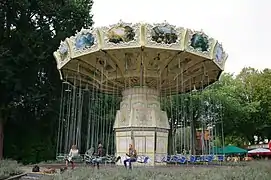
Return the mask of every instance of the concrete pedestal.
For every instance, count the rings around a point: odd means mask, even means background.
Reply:
[[[114,127],[116,140],[116,156],[121,156],[123,161],[126,157],[125,155],[128,151],[129,144],[133,143],[138,153],[139,159],[142,159],[143,162],[146,157],[149,158],[148,162],[142,164],[147,165],[162,165],[161,159],[167,155],[168,139],[168,131],[170,128],[166,112],[161,111],[160,104],[159,93],[157,90],[144,87],[135,87],[130,89],[124,90],[122,94],[122,101],[120,105],[120,110],[117,111]],[[141,164],[141,163],[136,163],[137,165]]]

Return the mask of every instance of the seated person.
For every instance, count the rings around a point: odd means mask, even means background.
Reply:
[[[129,157],[129,158],[125,160],[124,161],[124,165],[126,169],[127,167],[127,162],[129,162],[129,169],[133,168],[132,167],[132,163],[131,165],[132,162],[136,162],[137,158],[137,153],[132,144],[130,144],[129,147],[129,152],[125,154]]]
[[[92,162],[95,167],[95,164],[97,164],[97,168],[99,169],[99,165],[102,160],[101,156],[102,158],[103,156],[103,147],[101,143],[100,141],[98,144],[98,146],[97,153],[93,155],[96,155],[96,158],[93,159]]]
[[[40,167],[36,165],[32,168],[32,172],[40,172]]]

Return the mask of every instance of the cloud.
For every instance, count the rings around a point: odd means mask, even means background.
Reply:
[[[199,30],[203,29],[207,34],[213,37],[222,43],[226,51],[229,55],[225,70],[228,72],[239,72],[245,66],[250,66],[261,69],[271,67],[271,61],[269,55],[269,42],[271,42],[271,37],[269,34],[271,31],[270,19],[271,15],[270,6],[271,8],[271,1],[267,0],[256,1],[254,0],[192,0],[169,0],[165,1],[149,0],[138,0],[134,1],[118,0],[111,1],[107,0],[98,0],[94,2],[93,10],[95,26],[103,26],[116,23],[121,19],[127,22],[136,22],[143,21],[152,23],[166,20],[170,23],[176,25]]]

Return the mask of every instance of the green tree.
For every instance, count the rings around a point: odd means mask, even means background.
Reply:
[[[224,136],[226,137],[227,143],[236,144],[236,142],[232,141],[235,137],[240,140],[243,140],[241,144],[238,140],[238,145],[253,141],[253,136],[262,132],[269,133],[267,126],[269,121],[262,118],[263,110],[261,100],[269,98],[260,96],[259,92],[261,92],[255,88],[262,88],[262,91],[265,90],[262,94],[264,95],[268,93],[264,87],[263,83],[269,82],[263,78],[260,80],[263,75],[259,72],[250,68],[246,68],[236,77],[231,74],[226,73],[222,74],[219,81],[211,85],[201,92],[176,96],[173,100],[168,98],[167,99],[174,102],[167,103],[167,110],[171,125],[172,128],[169,134],[169,143],[171,146],[168,152],[173,152],[172,148],[174,149],[173,145],[174,137],[179,122],[171,121],[171,119],[179,119],[186,118],[189,123],[186,125],[190,126],[190,134],[195,135],[195,130],[200,126],[202,119],[208,119],[208,115],[217,118],[218,106],[222,107],[220,116],[222,117]],[[268,78],[266,69],[264,77]],[[181,114],[181,116],[176,118],[176,114]],[[192,151],[195,151],[196,147],[192,147]],[[190,138],[195,141],[195,137]],[[268,112],[267,108],[264,112]],[[266,131],[262,131],[264,127]],[[175,113],[180,111],[182,113]]]
[[[246,99],[244,104],[247,104],[247,108],[249,113],[249,121],[253,123],[254,127],[253,133],[259,137],[259,139],[270,138],[270,126],[271,128],[270,119],[270,112],[271,102],[270,104],[271,96],[270,90],[271,82],[271,69],[266,69],[262,71],[258,71],[253,68],[244,68],[237,78],[239,78],[243,83],[243,89],[245,89]]]
[[[223,103],[224,108],[223,117],[224,128],[226,137],[229,136],[228,139],[235,139],[233,137],[237,137],[245,142],[253,142],[253,136],[256,135],[260,137],[259,139],[270,137],[270,104],[270,85],[270,70],[266,69],[263,71],[259,71],[252,68],[245,68],[235,77],[231,75],[227,74],[222,75],[221,80],[213,85],[210,89],[211,89],[215,92],[211,92],[220,98]]]
[[[34,123],[38,120],[40,129],[46,129],[51,136],[55,134],[55,126],[54,122],[57,120],[60,94],[60,84],[59,75],[56,69],[56,64],[52,54],[58,47],[61,40],[63,40],[67,37],[75,34],[76,30],[90,27],[93,23],[91,14],[92,0],[37,0],[33,1],[25,0],[17,0],[11,1],[5,0],[0,3],[0,24],[2,28],[0,28],[0,129],[0,158],[2,157],[3,151],[3,135],[4,125],[8,122],[16,122],[22,124]],[[43,130],[38,137],[41,138],[45,135]],[[51,144],[52,138],[48,138],[47,144]],[[8,142],[7,146],[12,143]],[[31,130],[29,128],[24,131]],[[37,142],[42,140],[40,138]]]

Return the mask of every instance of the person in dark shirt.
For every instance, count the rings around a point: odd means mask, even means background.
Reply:
[[[99,165],[102,160],[103,154],[103,147],[100,141],[98,144],[97,154],[96,152],[95,154],[96,158],[93,159],[92,162],[95,168],[95,166],[96,164],[98,169],[99,169]]]
[[[100,144],[99,142],[98,147],[97,153],[99,157],[102,157],[103,155],[103,147],[101,143]]]
[[[126,169],[127,167],[127,162],[129,162],[129,169],[132,169],[132,162],[136,162],[137,158],[137,153],[135,149],[131,143],[129,146],[128,154],[127,152],[126,154],[129,158],[125,160],[124,161],[124,165]]]

